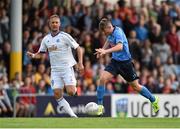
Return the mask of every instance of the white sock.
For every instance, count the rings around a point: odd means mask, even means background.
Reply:
[[[70,115],[72,117],[78,117],[76,115],[71,108],[69,104],[64,98],[61,98],[57,100],[57,101],[60,107],[61,106],[62,107],[64,111]]]

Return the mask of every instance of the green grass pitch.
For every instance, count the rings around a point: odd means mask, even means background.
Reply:
[[[105,118],[101,117],[97,118],[98,117],[94,118],[76,118],[78,119],[72,118],[0,118],[0,128],[180,128],[180,118]]]

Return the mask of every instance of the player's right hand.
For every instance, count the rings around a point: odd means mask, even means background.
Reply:
[[[96,54],[99,54],[100,57],[104,55],[105,55],[107,50],[106,50],[102,48],[98,48],[100,49],[96,49],[94,50],[98,53]]]
[[[83,72],[84,74],[84,65],[82,63],[78,63],[76,66],[76,68],[82,76]]]
[[[28,51],[27,54],[29,57],[34,58],[35,56],[35,54],[31,52]]]

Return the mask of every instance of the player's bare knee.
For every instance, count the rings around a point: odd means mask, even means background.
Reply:
[[[132,88],[136,91],[138,91],[138,87],[136,85],[132,85]]]
[[[76,90],[74,88],[70,88],[70,90],[69,88],[67,92],[69,96],[73,96],[76,92]]]
[[[68,94],[69,96],[73,96],[75,93],[75,91],[69,91]]]
[[[55,99],[58,99],[62,97],[62,94],[58,91],[54,90],[54,95]]]
[[[71,96],[73,96],[75,94],[77,90],[75,86],[71,85],[72,86],[68,85],[70,86],[66,86],[66,90],[68,95]]]
[[[107,78],[105,76],[101,75],[100,78],[100,84],[105,84],[107,82]]]
[[[140,92],[141,88],[139,84],[134,84],[132,83],[131,85],[134,90],[138,92]]]

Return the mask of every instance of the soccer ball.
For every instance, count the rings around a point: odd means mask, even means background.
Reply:
[[[90,103],[86,104],[85,108],[85,112],[89,115],[96,115],[96,114],[98,111],[98,105],[94,102],[88,102]]]

